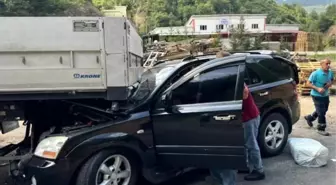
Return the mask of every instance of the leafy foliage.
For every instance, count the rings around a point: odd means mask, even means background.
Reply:
[[[241,16],[239,25],[237,26],[239,27],[231,27],[230,32],[230,43],[233,51],[239,51],[250,50],[251,48],[251,42],[250,38],[247,34],[246,31],[247,31],[245,27],[244,28],[245,22],[244,18],[245,17]]]
[[[326,12],[319,14],[315,12],[308,13],[303,7],[297,4],[279,4],[274,0],[0,0],[0,16],[75,16],[97,16],[101,15],[99,10],[110,9],[117,5],[127,5],[129,14],[139,28],[141,32],[147,32],[152,29],[159,26],[178,26],[182,25],[188,20],[191,15],[198,14],[217,14],[240,13],[259,13],[268,14],[267,23],[276,24],[283,24],[287,23],[294,24],[299,24],[304,31],[319,31],[326,32],[331,25],[336,24],[336,5],[334,4],[327,7]]]
[[[102,15],[97,8],[93,6],[91,2],[86,0],[0,0],[0,15],[5,16],[76,16],[80,16],[84,15],[95,16]]]

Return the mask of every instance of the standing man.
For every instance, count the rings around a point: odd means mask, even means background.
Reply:
[[[244,177],[245,180],[250,181],[261,180],[265,178],[265,176],[261,156],[259,146],[257,140],[260,122],[260,113],[248,88],[244,83],[243,100],[243,112],[242,119],[243,117],[244,135],[247,160],[247,163],[250,170],[250,174]]]
[[[243,178],[247,181],[252,181],[263,180],[265,177],[259,146],[257,140],[258,133],[260,121],[259,111],[249,90],[245,83],[244,85],[243,98],[243,118],[244,136],[247,161],[250,173]],[[211,174],[213,178],[206,181],[210,181],[210,184],[235,185],[236,179],[236,171],[228,169],[224,169],[220,170],[210,170]]]
[[[249,175],[245,176],[244,180],[250,181],[261,180],[265,178],[265,176],[261,158],[259,146],[257,140],[259,124],[260,118],[259,111],[247,86],[244,83],[243,98],[243,117],[244,135],[247,163],[250,171]],[[211,176],[212,174],[212,179],[207,180],[211,184],[232,185],[236,185],[236,174],[237,174],[236,170],[224,169],[220,170],[210,170]],[[231,55],[225,52],[219,52],[216,57],[220,58]]]
[[[326,114],[328,110],[330,100],[329,99],[329,89],[332,85],[332,83],[334,79],[334,75],[330,68],[331,61],[329,59],[325,59],[320,62],[321,66],[321,68],[313,72],[310,76],[308,81],[308,85],[311,89],[312,87],[311,94],[315,107],[315,111],[310,115],[305,116],[304,118],[306,119],[307,123],[310,127],[313,127],[313,123],[317,118],[318,120],[318,125],[317,127],[318,133],[324,136],[328,136],[330,135],[326,130],[327,121],[326,120]]]

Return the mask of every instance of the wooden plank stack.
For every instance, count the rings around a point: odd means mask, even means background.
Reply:
[[[307,62],[298,62],[296,63],[297,65],[300,69],[299,77],[300,81],[298,85],[298,92],[302,95],[309,95],[311,90],[307,85],[308,80],[311,73],[320,68],[320,63],[318,62],[313,62],[309,61]]]
[[[298,32],[297,39],[295,45],[295,51],[297,52],[308,51],[308,33],[303,31],[299,31],[301,32]]]
[[[297,35],[297,39],[295,43],[295,50],[296,52],[311,51],[316,51],[320,50],[324,47],[323,44],[323,34],[318,32],[309,32],[299,31]]]

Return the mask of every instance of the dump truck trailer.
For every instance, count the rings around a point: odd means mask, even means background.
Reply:
[[[17,164],[23,159],[25,155],[30,155],[40,140],[50,134],[83,127],[111,119],[114,105],[126,101],[131,92],[132,85],[137,82],[143,71],[143,49],[142,40],[132,23],[125,18],[107,17],[0,17],[0,67],[0,131],[5,134],[19,127],[22,121],[26,129],[25,140],[18,144],[5,146],[0,151],[0,160],[13,162]],[[10,165],[13,172],[18,165]],[[14,152],[14,157],[6,155]]]
[[[101,17],[1,17],[0,20],[1,25],[0,30],[0,98],[3,100],[43,99],[48,93],[48,99],[53,98],[71,98],[88,97],[103,98],[109,100],[122,100],[127,98],[127,87],[135,82],[142,71],[142,64],[143,50],[141,37],[137,33],[131,22],[123,18]]]

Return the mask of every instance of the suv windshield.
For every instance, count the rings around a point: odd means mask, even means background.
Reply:
[[[149,97],[156,87],[160,86],[180,65],[169,65],[171,66],[163,65],[165,66],[160,66],[150,69],[149,69],[143,73],[140,80],[139,85],[137,85],[135,92],[131,96],[129,100],[132,102],[137,103],[141,102]]]

